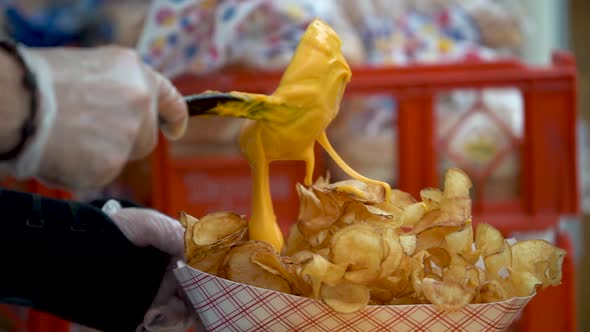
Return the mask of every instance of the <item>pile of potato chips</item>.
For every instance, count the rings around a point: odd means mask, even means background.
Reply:
[[[297,186],[300,199],[300,208],[297,222],[291,230],[282,253],[278,253],[269,243],[248,240],[246,219],[242,216],[226,212],[213,213],[198,219],[182,213],[180,220],[185,227],[185,253],[188,264],[194,268],[230,280],[254,286],[321,300],[337,312],[351,313],[370,305],[432,304],[444,311],[457,311],[471,303],[485,303],[532,295],[537,287],[555,286],[561,283],[561,267],[566,252],[543,240],[515,241],[506,240],[498,230],[486,223],[472,227],[470,191],[472,184],[467,175],[458,169],[449,169],[445,176],[444,190],[430,188],[422,190],[420,203],[405,192],[394,190],[388,201],[383,187],[354,180],[329,183],[328,179],[321,178],[310,187]]]

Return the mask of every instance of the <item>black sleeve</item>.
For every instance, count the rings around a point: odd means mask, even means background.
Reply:
[[[26,305],[39,310],[48,312],[77,323],[105,331],[134,331],[155,297],[170,259],[167,255],[151,247],[140,248],[132,245],[105,214],[99,209],[89,204],[44,198],[35,195],[0,189],[0,302]]]

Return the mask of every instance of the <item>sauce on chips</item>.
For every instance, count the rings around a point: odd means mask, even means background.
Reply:
[[[273,210],[269,179],[269,166],[272,161],[281,160],[300,160],[306,162],[306,172],[304,183],[310,186],[314,169],[314,150],[315,142],[319,143],[342,169],[350,176],[361,181],[382,185],[385,189],[387,201],[390,196],[389,184],[364,177],[348,166],[338,155],[329,142],[325,130],[338,113],[345,88],[351,77],[351,71],[340,49],[342,43],[335,31],[321,20],[316,19],[307,28],[289,65],[284,73],[277,89],[271,96],[236,92],[231,93],[249,98],[249,103],[231,102],[218,107],[216,111],[219,115],[247,117],[254,120],[248,120],[242,130],[239,142],[243,154],[251,166],[253,177],[252,208],[249,224],[249,235],[251,240],[259,240],[271,243],[280,253],[284,240]]]

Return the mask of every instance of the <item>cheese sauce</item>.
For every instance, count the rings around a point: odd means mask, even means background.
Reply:
[[[220,115],[249,117],[257,120],[249,120],[242,129],[239,142],[243,154],[251,166],[253,178],[252,207],[249,225],[249,239],[269,242],[280,252],[284,243],[284,239],[276,220],[272,204],[269,180],[269,163],[278,160],[300,160],[306,163],[305,185],[311,185],[314,166],[314,147],[316,140],[349,176],[362,181],[381,184],[385,188],[387,201],[390,196],[389,184],[367,178],[357,173],[340,158],[329,142],[325,132],[326,128],[337,115],[345,88],[351,77],[351,71],[340,50],[342,42],[333,29],[321,21],[316,19],[307,28],[290,63],[285,72],[276,91],[270,96],[233,92],[249,99],[248,103],[232,102],[219,107],[215,111]]]

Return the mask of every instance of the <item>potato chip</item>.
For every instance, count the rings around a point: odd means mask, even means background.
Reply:
[[[192,267],[208,273],[217,274],[218,269],[230,247],[244,240],[247,233],[246,221],[240,216],[236,214],[224,212],[213,213],[204,217],[199,220],[183,212],[180,215],[181,222],[187,226],[185,230],[185,258],[188,264]]]
[[[439,267],[443,269],[449,266],[451,261],[451,258],[448,252],[448,251],[443,248],[439,247],[428,248],[427,250],[430,255],[430,260]]]
[[[370,300],[369,305],[384,305],[388,303],[393,299],[393,295],[391,291],[388,289],[384,288],[370,289],[369,287],[370,291]]]
[[[359,220],[363,210],[365,206],[362,203],[354,201],[347,201],[342,207],[342,212],[337,222],[340,227],[344,227],[353,224]]]
[[[398,236],[396,233],[394,228],[386,227],[381,230],[383,244],[384,256],[385,257],[381,264],[381,270],[379,278],[389,277],[399,266],[401,262],[404,252]]]
[[[445,235],[445,239],[446,247],[450,254],[455,254],[464,255],[468,253],[472,252],[473,248],[474,239],[473,234],[473,230],[471,224],[469,224],[462,229],[455,232],[452,232]]]
[[[179,218],[181,224],[186,226],[185,227],[184,239],[185,243],[185,259],[188,261],[186,262],[197,259],[202,259],[204,254],[197,251],[197,247],[195,243],[194,243],[192,239],[194,225],[200,220],[189,215],[184,212],[181,212]],[[200,253],[201,257],[197,257]]]
[[[414,293],[411,278],[411,259],[408,255],[403,255],[400,264],[396,270],[392,275],[372,282],[369,285],[372,290],[377,290],[381,289],[386,290],[394,297],[404,297]]]
[[[395,189],[391,189],[391,196],[390,203],[403,209],[408,206],[413,204],[417,202],[412,195],[406,192],[399,190]]]
[[[288,256],[292,256],[301,251],[308,250],[312,249],[310,245],[303,235],[299,232],[298,225],[296,224],[291,227],[291,228],[284,247],[283,250],[283,254]]]
[[[179,214],[179,218],[178,221],[181,225],[182,227],[186,229],[188,227],[188,223],[187,220],[189,217],[195,219],[197,219],[191,216],[190,216],[183,211],[182,210]],[[194,220],[193,225],[194,223],[198,220]]]
[[[332,196],[321,191],[308,189],[298,183],[297,190],[300,201],[298,220],[298,227],[301,234],[308,236],[329,228],[338,218],[340,214],[340,207],[337,201]]]
[[[425,278],[422,282],[422,288],[425,298],[431,303],[441,310],[447,312],[452,312],[459,311],[469,304],[474,297],[475,292],[464,287],[457,283],[451,282],[439,281],[429,278]]]
[[[302,250],[291,255],[287,257],[289,257],[295,262],[303,265],[307,263],[312,259],[315,254],[315,253],[309,250]]]
[[[320,249],[314,249],[314,252],[319,255],[325,258],[325,259],[329,259],[331,251],[331,249],[329,248],[324,248]]]
[[[450,169],[445,173],[444,189],[440,203],[440,209],[428,212],[414,227],[414,232],[419,233],[432,227],[447,226],[460,226],[465,224],[471,217],[471,201],[469,195],[469,191],[472,185],[467,175],[463,172],[457,169]]]
[[[411,227],[415,225],[424,215],[427,211],[425,204],[420,202],[421,203],[415,203],[407,206],[403,209],[403,213],[400,219],[401,225],[405,227]]]
[[[506,291],[505,291],[503,286],[496,280],[486,281],[478,288],[478,292],[475,301],[477,303],[489,303],[502,301],[506,299],[507,297]]]
[[[395,217],[394,215],[378,207],[377,206],[364,204],[366,211],[370,217],[379,217],[390,220],[394,219]]]
[[[452,264],[443,270],[443,279],[444,281],[453,282],[461,284],[463,284],[463,283],[465,276],[465,272],[467,268],[467,265],[457,264]]]
[[[324,284],[321,288],[321,297],[324,303],[325,303],[337,312],[344,313],[352,313],[361,310],[368,304],[370,297],[370,293],[369,288],[363,285],[352,284],[352,283],[341,282],[334,285],[330,285]]]
[[[310,278],[312,287],[312,296],[315,298],[319,298],[322,284],[325,283],[329,285],[333,285],[340,281],[344,275],[345,269],[344,267],[332,263],[321,256],[313,254],[312,259],[305,263],[301,273]]]
[[[524,297],[532,295],[537,287],[544,283],[539,279],[532,273],[524,271],[515,271],[509,269],[510,275],[506,283],[508,283],[511,287],[508,288],[510,297]]]
[[[228,252],[230,248],[223,248],[215,250],[209,251],[203,256],[199,257],[193,257],[187,260],[187,264],[192,267],[201,271],[215,275],[217,275],[220,266]]]
[[[440,202],[440,210],[435,210],[440,212],[434,220],[426,220],[418,224],[416,232],[432,227],[441,226],[455,226],[464,225],[466,221],[471,218],[471,201],[469,195],[469,191],[472,185],[467,175],[463,172],[457,169],[450,169],[445,173],[444,189],[442,195],[442,199]]]
[[[440,208],[440,204],[442,200],[443,196],[442,192],[436,188],[427,188],[420,191],[420,196],[427,212]]]
[[[226,247],[231,246],[244,237],[247,230],[247,221],[239,215],[227,212],[216,212],[207,215],[200,219],[193,227],[192,240],[198,246],[203,246]]]
[[[375,207],[390,214],[393,218],[395,220],[399,223],[401,223],[401,216],[402,216],[404,212],[403,208],[400,207],[390,202],[385,201],[380,203],[371,205],[369,206]]]
[[[327,171],[325,176],[319,176],[314,183],[313,186],[318,187],[322,187],[326,186],[330,184],[330,175],[329,171]]]
[[[426,251],[420,251],[412,257],[410,261],[411,281],[414,290],[419,299],[423,297],[422,289],[422,282],[425,277],[427,265],[430,269],[430,263],[429,258],[430,254]]]
[[[422,232],[417,235],[417,243],[416,252],[422,251],[431,248],[445,247],[445,237],[449,234],[455,232],[461,228],[459,226],[451,227],[444,227],[434,227]]]
[[[417,242],[417,238],[415,234],[403,234],[399,235],[399,240],[403,250],[406,255],[413,255],[416,250]]]
[[[505,240],[501,251],[495,254],[490,255],[484,258],[485,267],[487,272],[490,279],[494,280],[500,277],[499,273],[501,269],[511,267],[512,265],[512,249],[507,240]]]
[[[330,239],[331,230],[322,230],[316,234],[308,237],[308,241],[311,247],[316,251],[324,248],[329,245]]]
[[[320,191],[326,189],[330,192],[345,196],[356,201],[366,203],[373,204],[382,203],[385,199],[385,188],[379,184],[373,183],[369,183],[353,179],[337,182],[316,188]]]
[[[289,285],[291,286],[292,294],[297,295],[309,293],[307,285],[300,276],[299,270],[299,266],[294,260],[282,258],[276,251],[266,250],[256,250],[251,257],[252,262],[267,271],[279,276],[288,281]]]
[[[473,265],[466,268],[464,280],[462,284],[466,288],[474,290],[478,288],[480,284],[484,283],[486,279],[485,272],[476,266]]]
[[[366,279],[372,279],[377,278],[383,258],[384,251],[381,236],[374,227],[364,224],[355,224],[343,228],[338,231],[332,236],[331,243],[331,261],[338,265],[344,266],[349,272],[361,270],[364,271]],[[357,276],[356,274],[345,274],[345,278]]]
[[[417,234],[421,233],[428,230],[432,228],[441,227],[447,225],[441,225],[440,221],[443,217],[443,212],[440,210],[435,210],[425,213],[423,217],[412,227],[412,231]]]
[[[477,225],[475,235],[475,242],[477,249],[482,257],[486,257],[497,253],[501,251],[504,245],[504,238],[500,232],[495,228],[488,224],[483,223]]]
[[[249,241],[243,244],[238,245],[230,249],[227,254],[224,261],[219,270],[219,276],[233,281],[257,287],[288,293],[292,292],[291,286],[287,280],[278,274],[272,273],[256,264],[251,260],[258,250],[269,251],[275,251],[274,247],[266,242],[254,241]]]
[[[566,254],[564,250],[556,247],[544,240],[528,240],[518,242],[512,246],[512,271],[524,271],[532,273],[542,283],[543,287],[560,285],[562,274],[561,267]]]
[[[395,227],[399,226],[399,222],[396,221],[393,215],[374,206],[366,205],[356,201],[347,201],[342,208],[342,213],[337,223],[336,227],[331,228],[335,230],[340,227],[344,227],[352,224],[361,222],[380,227]]]

